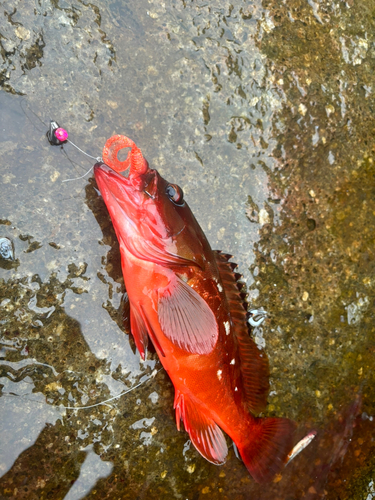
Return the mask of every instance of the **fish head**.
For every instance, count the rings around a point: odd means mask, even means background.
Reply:
[[[194,265],[203,268],[205,260],[205,249],[209,247],[204,235],[186,202],[180,187],[167,181],[155,170],[145,166],[141,169],[135,170],[130,165],[130,172],[128,178],[121,175],[103,163],[97,163],[94,168],[95,177],[100,191],[109,211],[119,242],[136,257],[163,265],[174,266]]]

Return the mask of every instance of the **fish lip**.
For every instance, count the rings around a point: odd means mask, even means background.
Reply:
[[[114,193],[113,184],[117,184],[122,186],[125,190],[129,201],[131,200],[134,189],[129,179],[120,174],[103,162],[99,162],[94,165],[93,172],[94,170],[94,176],[102,196],[104,197],[104,193],[101,188],[105,186],[105,191],[109,191],[107,192],[115,199],[117,204],[119,201],[115,192]]]
[[[131,226],[135,228],[136,224],[133,217],[126,212],[128,211],[124,209],[124,204],[121,203],[116,192],[114,192],[111,180],[116,180],[121,183],[122,189],[122,195],[126,194],[126,205],[130,206],[134,205],[134,195],[136,193],[129,179],[119,174],[106,164],[103,162],[99,162],[94,165],[94,175],[101,194],[107,206],[107,201],[112,200],[111,204],[112,210],[109,210],[116,230],[116,223],[114,215],[115,214],[119,215],[122,220],[126,220]],[[121,236],[121,232],[119,232],[119,240]]]
[[[93,168],[95,176],[98,171],[104,172],[107,174],[115,175],[113,176],[118,177],[123,181],[127,181],[125,182],[128,183],[128,179],[126,177],[122,176],[115,171],[106,164],[103,162],[97,162]]]

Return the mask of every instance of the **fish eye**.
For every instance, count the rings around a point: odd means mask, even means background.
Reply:
[[[177,205],[183,206],[184,202],[183,192],[182,190],[178,185],[172,184],[168,184],[166,188],[166,193],[170,200]]]

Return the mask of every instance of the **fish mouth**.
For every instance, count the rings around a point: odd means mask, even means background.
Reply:
[[[94,175],[100,191],[110,213],[113,222],[127,219],[133,226],[138,225],[146,224],[155,237],[163,239],[176,238],[182,233],[185,228],[184,222],[175,232],[170,227],[165,231],[161,231],[161,225],[152,221],[155,217],[155,212],[153,209],[154,203],[157,197],[158,185],[156,171],[150,169],[144,174],[126,178],[116,172],[104,163],[97,163],[94,167]]]
[[[118,179],[120,178],[121,181],[126,181],[128,180],[124,177],[118,174],[111,168],[109,166],[102,162],[98,162],[93,167],[96,180],[97,178],[101,178],[104,180],[106,177],[111,176]]]
[[[129,188],[133,189],[137,188],[139,183],[134,183],[135,178],[133,177],[131,180],[130,176],[126,177],[118,173],[106,164],[102,162],[99,162],[94,165],[94,171],[95,179],[100,182],[104,182],[113,188],[113,184],[115,183],[122,186],[126,186]]]
[[[101,194],[106,204],[114,224],[118,221],[126,222],[135,225],[134,221],[137,215],[139,208],[143,201],[144,194],[140,188],[140,183],[143,183],[140,178],[136,178],[136,186],[134,186],[134,179],[125,178],[103,163],[96,163],[94,166],[94,175]]]
[[[121,175],[115,172],[112,168],[108,167],[105,163],[96,163],[94,166],[94,175],[100,191],[105,201],[109,198],[109,194],[113,195],[118,201],[120,193],[125,194],[124,189],[128,197],[132,187],[129,180]]]

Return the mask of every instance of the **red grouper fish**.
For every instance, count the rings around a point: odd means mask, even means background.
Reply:
[[[257,418],[253,414],[258,413],[266,406],[269,384],[269,371],[267,358],[249,336],[246,313],[233,269],[236,265],[228,262],[230,256],[212,250],[202,230],[184,199],[181,188],[164,180],[155,169],[150,169],[141,152],[131,140],[123,136],[114,136],[107,141],[103,153],[104,163],[97,163],[94,169],[96,181],[108,209],[120,246],[122,269],[130,305],[130,323],[136,346],[144,360],[149,338],[175,387],[175,410],[178,430],[182,420],[192,442],[201,455],[213,464],[224,464],[228,451],[223,431],[232,438],[247,468],[256,482],[267,482],[283,468],[291,449],[295,424],[286,418]],[[131,146],[127,159],[121,163],[117,157],[118,150]],[[127,178],[117,173],[128,167],[130,171]]]

